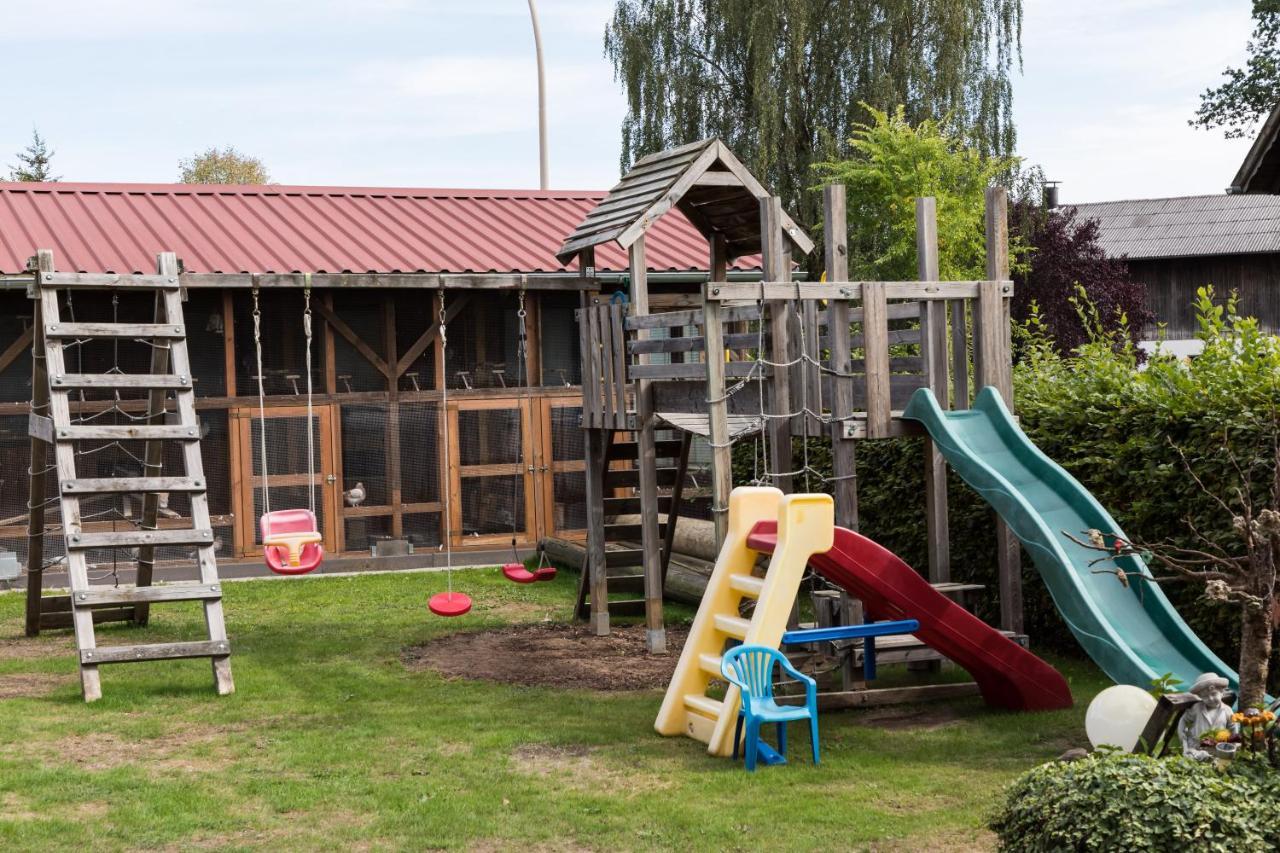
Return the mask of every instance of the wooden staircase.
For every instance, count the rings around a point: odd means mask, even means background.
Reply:
[[[54,272],[52,253],[42,251],[37,258],[32,414],[30,420],[32,443],[26,631],[31,636],[43,628],[72,626],[75,630],[83,695],[87,702],[101,698],[100,664],[180,658],[210,658],[217,692],[226,695],[234,691],[215,552],[215,538],[209,514],[176,255],[160,254],[157,275],[103,275]],[[96,641],[94,623],[117,621],[147,623],[152,602],[201,601],[208,637],[198,641],[99,647]],[[60,316],[59,293],[67,289],[154,293],[154,323],[64,322]],[[85,339],[139,340],[153,347],[148,374],[68,373],[64,348]],[[147,391],[146,417],[125,425],[110,425],[72,418],[71,393],[83,389]],[[143,476],[100,478],[77,474],[78,442],[141,441]],[[49,475],[55,476],[70,595],[43,596],[45,508],[51,489]],[[91,531],[81,514],[81,499],[93,496],[139,494],[142,512],[132,530]],[[152,587],[156,547],[183,546],[194,548],[200,581]],[[106,550],[123,555],[123,562],[136,563],[135,585],[110,586],[90,583],[87,553]],[[186,493],[190,500],[190,528],[159,527],[160,493]],[[183,476],[152,476],[162,471],[167,443],[179,444],[185,472]],[[171,394],[176,411],[167,411]]]
[[[643,551],[639,546],[642,534],[639,520],[621,520],[641,513],[641,499],[638,494],[618,496],[618,491],[639,489],[639,446],[632,435],[620,430],[608,432],[603,479],[604,533],[606,568],[609,572],[607,582],[609,591],[637,595],[642,597],[610,600],[609,615],[639,616],[645,613],[643,561]],[[662,542],[661,570],[664,587],[675,535],[675,527],[682,505],[692,434],[684,431],[679,439],[655,441],[656,459],[669,463],[656,469],[658,488],[668,490],[658,500],[659,532]],[[575,617],[584,620],[590,617],[590,577],[586,569],[580,575]],[[630,463],[623,467],[615,467],[615,463]]]

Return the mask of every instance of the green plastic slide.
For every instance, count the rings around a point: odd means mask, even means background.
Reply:
[[[1075,478],[1041,452],[1020,430],[995,388],[982,388],[971,410],[944,411],[928,388],[916,390],[902,416],[921,422],[953,469],[999,513],[1030,554],[1059,611],[1080,644],[1105,673],[1116,682],[1148,688],[1152,680],[1171,672],[1186,688],[1203,672],[1214,672],[1230,679],[1232,690],[1238,690],[1238,676],[1200,640],[1178,614],[1157,584],[1137,578],[1134,573],[1152,576],[1147,566],[1136,556],[1111,557],[1071,541],[1065,533],[1088,542],[1087,530],[1094,529],[1129,540],[1109,514]],[[1126,586],[1117,576],[1117,567],[1130,576]]]

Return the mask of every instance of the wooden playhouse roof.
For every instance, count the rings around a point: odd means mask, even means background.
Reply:
[[[556,257],[565,265],[581,250],[615,241],[627,249],[670,209],[677,208],[708,240],[717,233],[725,237],[729,259],[761,251],[759,201],[770,194],[719,139],[709,139],[642,157],[603,200],[596,205],[565,240]],[[806,254],[814,249],[814,243],[784,211],[784,227],[794,247]]]

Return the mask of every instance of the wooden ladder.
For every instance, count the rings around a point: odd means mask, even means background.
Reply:
[[[607,582],[611,592],[644,594],[643,552],[638,546],[643,534],[639,523],[619,523],[618,517],[641,514],[641,497],[612,497],[615,489],[638,487],[639,445],[633,440],[620,440],[618,431],[610,431],[607,439],[602,481],[605,524],[603,528],[605,545],[627,543],[628,547],[606,549],[606,569],[620,569],[628,573],[609,573]],[[679,439],[656,441],[657,459],[674,460],[674,466],[656,468],[658,486],[669,492],[658,497],[659,535],[662,541],[661,572],[664,587],[674,543],[675,529],[683,503],[683,491],[687,473],[692,434],[684,431]],[[590,579],[585,565],[579,579],[575,618],[586,621],[590,615]],[[612,616],[644,616],[645,598],[610,600],[609,611]],[[612,470],[612,463],[621,461],[633,462],[630,468]]]
[[[90,702],[102,697],[99,668],[101,664],[183,658],[211,658],[216,691],[223,696],[234,691],[211,521],[202,462],[177,259],[173,252],[158,255],[158,275],[54,273],[52,252],[37,254],[32,414],[29,422],[32,441],[28,573],[27,634],[37,634],[40,628],[64,624],[68,612],[76,634],[83,698]],[[145,625],[151,602],[202,601],[207,629],[207,640],[98,647],[94,622],[126,620]],[[59,312],[59,292],[67,290],[154,292],[154,323],[63,322]],[[67,369],[64,346],[87,339],[141,340],[153,346],[149,374],[71,373]],[[70,393],[90,388],[108,390],[147,390],[147,417],[133,425],[103,425],[72,420]],[[143,477],[84,478],[77,475],[77,441],[142,441]],[[42,596],[44,516],[48,473],[56,474],[70,596]],[[81,520],[81,496],[141,494],[140,527],[125,532],[90,532]],[[107,586],[90,584],[87,552],[137,548],[135,585]],[[156,546],[194,546],[200,581],[151,586]],[[162,491],[189,494],[192,527],[159,529],[158,518]],[[152,476],[162,469],[166,442],[179,442],[186,476]],[[176,424],[166,418],[166,400],[171,392],[176,402]],[[48,447],[53,447],[53,464],[48,463]]]

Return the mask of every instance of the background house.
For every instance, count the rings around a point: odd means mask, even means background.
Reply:
[[[1211,283],[1220,297],[1234,290],[1239,296],[1241,314],[1257,317],[1265,329],[1280,334],[1280,194],[1280,104],[1267,119],[1228,190],[1223,194],[1074,204],[1079,217],[1098,220],[1100,246],[1111,256],[1127,256],[1134,278],[1147,284],[1148,303],[1171,342],[1194,337],[1195,321],[1192,305],[1197,288]],[[1155,338],[1156,328],[1145,329],[1146,336]]]

